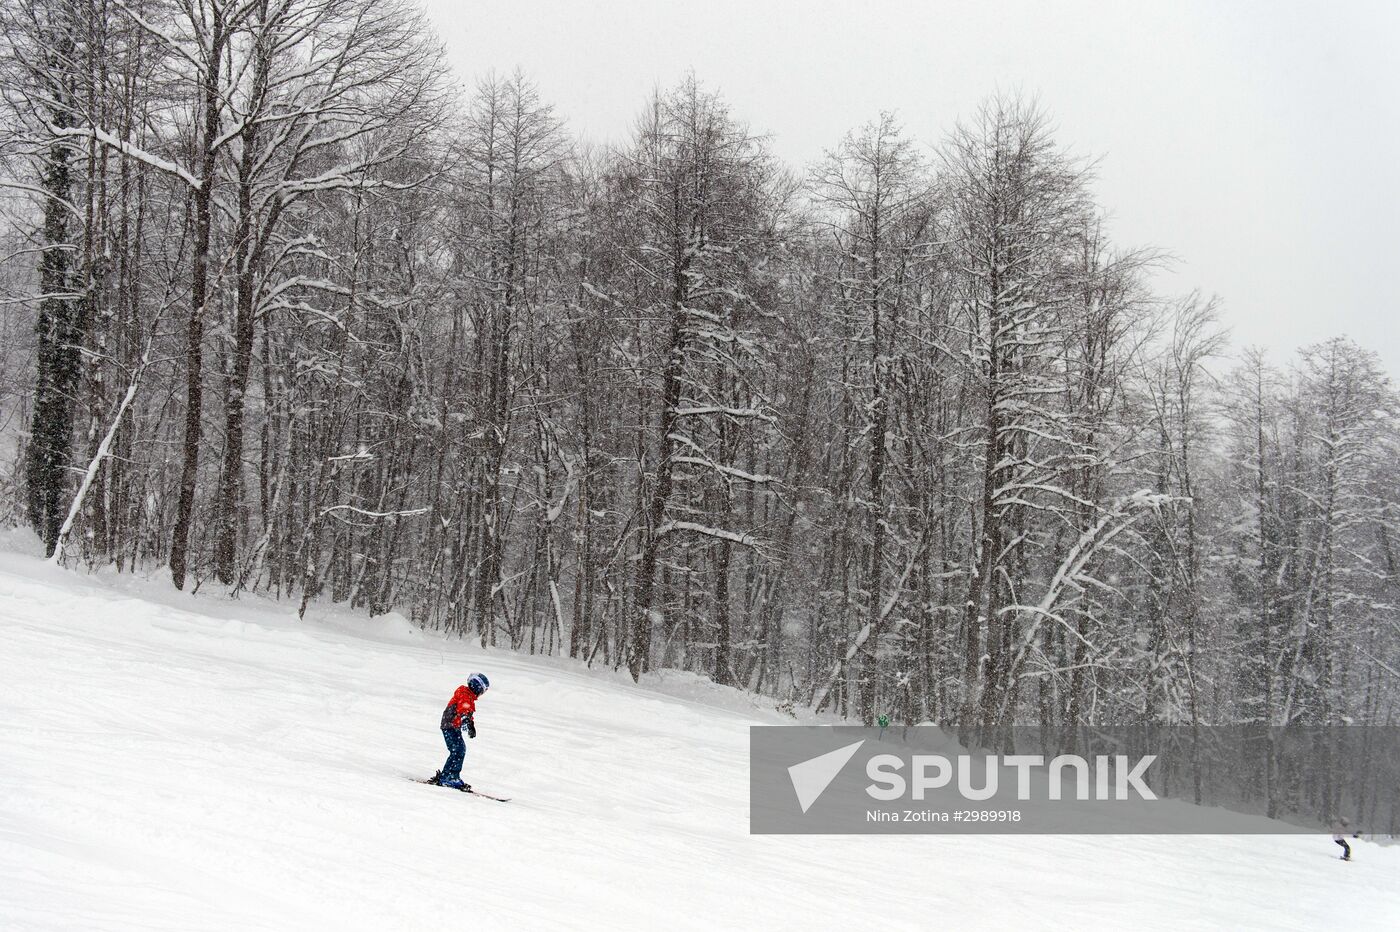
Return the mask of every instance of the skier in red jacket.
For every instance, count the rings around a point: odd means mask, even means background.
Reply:
[[[482,673],[473,673],[468,679],[466,684],[458,687],[442,714],[440,725],[449,753],[446,763],[431,781],[440,785],[461,790],[470,790],[470,786],[461,780],[461,770],[466,751],[461,731],[465,728],[468,738],[476,738],[474,715],[477,699],[489,689],[489,679]]]

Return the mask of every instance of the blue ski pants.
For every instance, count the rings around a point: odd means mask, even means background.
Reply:
[[[449,751],[449,755],[441,773],[443,779],[460,779],[461,769],[465,758],[466,748],[460,729],[446,728],[441,730]]]

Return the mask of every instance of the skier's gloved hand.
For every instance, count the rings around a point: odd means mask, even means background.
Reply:
[[[464,717],[463,724],[469,738],[476,738],[476,731],[473,719],[471,716]]]

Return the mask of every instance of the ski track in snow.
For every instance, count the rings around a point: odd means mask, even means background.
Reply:
[[[1255,929],[1392,928],[1400,923],[1400,849],[1360,841],[1353,864],[1340,863],[1329,836],[749,836],[747,829],[747,725],[790,721],[751,700],[675,673],[653,691],[555,659],[522,657],[411,631],[405,623],[325,613],[301,624],[288,604],[182,595],[158,580],[95,578],[46,566],[28,555],[0,553],[0,929],[581,929]],[[436,722],[454,687],[479,668],[494,684],[478,709],[479,738],[469,742],[465,777],[486,792],[514,798],[505,805],[414,783],[446,757]]]

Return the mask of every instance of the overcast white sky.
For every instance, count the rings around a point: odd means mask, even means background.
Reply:
[[[882,108],[896,111],[912,135],[931,144],[996,88],[1034,93],[1054,116],[1061,141],[1078,154],[1101,158],[1096,189],[1120,244],[1159,247],[1177,257],[1174,269],[1157,277],[1160,291],[1182,294],[1194,288],[1220,295],[1236,344],[1264,345],[1280,360],[1300,345],[1342,332],[1381,353],[1391,372],[1400,374],[1400,300],[1394,287],[1400,218],[1400,1],[1194,2],[951,0],[840,2],[824,0],[425,0],[460,77],[523,67],[574,132],[600,143],[624,139],[651,88],[675,83],[689,69],[725,95],[737,115],[773,137],[774,151],[800,169]]]

